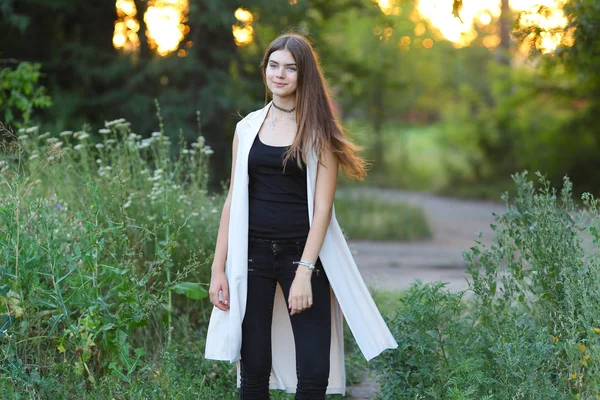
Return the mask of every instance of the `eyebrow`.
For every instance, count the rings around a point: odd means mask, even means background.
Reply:
[[[294,63],[290,63],[292,64],[284,64],[284,66],[296,66],[296,64]],[[269,60],[269,63],[272,63],[279,64],[279,63],[273,60]]]

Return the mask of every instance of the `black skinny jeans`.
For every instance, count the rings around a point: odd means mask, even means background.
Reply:
[[[289,310],[288,300],[289,292],[298,265],[292,263],[300,259],[305,244],[305,240],[273,240],[259,239],[250,237],[248,249],[248,286],[246,310],[242,326],[241,369],[241,400],[268,400],[272,356],[271,349],[271,329],[274,299],[277,282],[281,287]],[[290,317],[295,342],[297,379],[296,400],[324,400],[328,383],[330,367],[331,318],[330,303],[330,285],[319,259],[316,264],[317,271],[313,271],[311,279],[313,300],[313,306]]]

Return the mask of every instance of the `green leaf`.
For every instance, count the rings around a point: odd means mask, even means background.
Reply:
[[[6,314],[4,314],[0,316],[0,338],[4,337],[5,336],[4,331],[9,329],[11,327],[12,323],[10,316]]]
[[[171,288],[177,293],[184,295],[191,299],[199,300],[207,297],[208,293],[206,290],[201,287],[200,283],[190,282],[181,282]]]

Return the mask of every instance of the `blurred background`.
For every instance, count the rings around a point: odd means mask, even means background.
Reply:
[[[583,263],[584,254],[576,235],[585,229],[600,244],[598,218],[583,218],[591,221],[587,228],[576,227],[574,202],[579,207],[582,191],[600,195],[600,0],[0,0],[0,398],[68,399],[238,399],[235,364],[204,360],[205,335],[213,307],[207,296],[225,186],[230,175],[231,145],[236,122],[266,103],[259,62],[270,40],[292,29],[310,38],[319,55],[335,101],[335,108],[350,137],[364,148],[363,154],[373,165],[366,182],[357,187],[342,178],[335,209],[360,271],[402,347],[386,353],[379,364],[367,364],[346,325],[345,338],[347,399],[373,399],[379,390],[368,375],[373,370],[381,386],[381,398],[524,398],[570,399],[598,397],[597,257]],[[472,302],[466,320],[460,294],[448,293],[442,283],[410,286],[415,279],[448,282],[451,290],[463,290],[471,273],[480,302]],[[523,291],[504,290],[507,297],[497,303],[496,279]],[[508,211],[498,203],[504,190],[516,208]],[[480,257],[476,245],[502,244]],[[597,216],[597,203],[587,197],[589,215]],[[274,400],[292,399],[283,393],[272,393]]]
[[[107,121],[125,117],[139,136],[148,137],[157,127],[155,99],[160,103],[167,134],[176,141],[180,134],[190,143],[200,132],[215,152],[212,157],[210,187],[217,190],[228,177],[231,159],[230,148],[236,121],[265,103],[265,92],[259,68],[260,57],[271,39],[291,29],[308,36],[317,50],[340,116],[351,137],[366,148],[363,154],[374,164],[368,179],[369,185],[441,193],[448,195],[498,199],[500,192],[510,186],[510,174],[520,170],[540,171],[556,184],[569,174],[577,191],[598,192],[600,129],[595,118],[599,111],[599,31],[600,6],[593,0],[279,0],[123,0],[95,2],[72,0],[4,0],[0,6],[0,60],[3,77],[0,93],[0,120],[8,124],[40,124],[42,132],[87,127],[92,136]]]

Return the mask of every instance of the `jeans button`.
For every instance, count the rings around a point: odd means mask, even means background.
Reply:
[[[276,247],[278,247],[276,243],[274,243],[273,242],[272,247],[274,250],[278,248]]]

